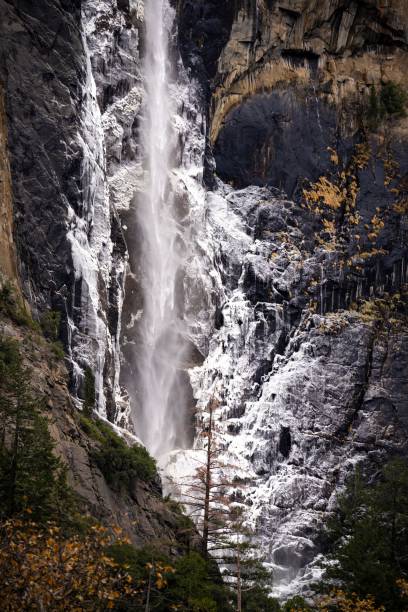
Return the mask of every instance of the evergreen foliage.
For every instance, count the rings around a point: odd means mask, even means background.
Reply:
[[[286,603],[281,607],[282,612],[310,612],[314,609],[308,605],[304,599],[300,596],[296,596],[284,602]]]
[[[383,120],[389,117],[404,117],[406,114],[407,95],[403,88],[398,84],[391,81],[383,84],[378,94],[374,85],[371,86],[369,100],[367,110],[367,115],[368,125],[370,129],[375,130]]]
[[[137,549],[129,545],[114,545],[109,548],[108,553],[120,566],[126,569],[136,582],[143,585],[143,603],[149,598],[150,609],[160,612],[166,612],[173,609],[195,612],[232,612],[233,608],[229,602],[230,596],[229,590],[222,582],[214,562],[204,559],[199,552],[191,552],[173,560],[153,549],[148,547]],[[157,580],[152,580],[152,575],[157,576],[158,571],[165,582],[164,588],[161,583],[157,586]],[[133,606],[124,609],[134,610]]]
[[[130,493],[134,481],[138,479],[148,482],[155,481],[157,472],[155,460],[149,454],[145,447],[138,445],[128,446],[124,440],[108,425],[97,418],[92,419],[82,416],[80,421],[82,429],[97,442],[98,446],[92,453],[92,457],[110,486],[118,492],[126,491]]]
[[[267,569],[258,553],[256,539],[256,535],[245,523],[243,506],[232,504],[226,519],[223,534],[220,538],[224,554],[220,554],[225,567],[224,576],[228,584],[232,588],[234,601],[238,612],[242,610],[250,612],[261,611],[280,610],[276,600],[269,597],[269,592],[273,579],[272,572]]]
[[[43,314],[40,320],[40,325],[45,337],[53,341],[57,341],[59,337],[61,320],[61,315],[59,311],[49,310]]]
[[[399,85],[391,81],[382,86],[380,97],[380,112],[385,115],[401,117],[405,116],[405,107],[407,100],[407,95],[400,85]]]
[[[201,556],[198,552],[193,552],[180,558],[175,564],[175,572],[169,581],[169,585],[174,592],[175,601],[179,600],[184,601],[187,608],[199,612],[210,612],[220,610],[227,612],[232,609],[228,601],[228,591],[219,577],[218,572],[211,560],[207,560]]]
[[[0,338],[0,515],[2,519],[16,516],[28,511],[35,521],[43,523],[62,515],[66,521],[70,520],[69,508],[73,508],[73,498],[66,483],[66,471],[61,461],[54,455],[54,445],[50,436],[46,419],[41,415],[39,409],[41,401],[33,397],[30,391],[30,373],[23,365],[17,344],[14,340]]]
[[[95,379],[95,377],[91,369],[87,367],[84,374],[84,394],[83,411],[85,415],[90,416],[95,409],[96,405]]]
[[[340,584],[344,592],[364,597],[373,596],[377,605],[393,612],[407,610],[408,598],[403,593],[399,584],[400,579],[405,580],[408,575],[408,467],[406,460],[396,459],[385,465],[378,480],[372,485],[367,484],[359,471],[339,501],[336,515],[328,526],[328,536],[331,547],[330,562],[326,568],[324,577],[328,584]]]
[[[50,310],[41,315],[40,322],[41,329],[44,335],[51,343],[51,349],[57,359],[62,359],[65,357],[65,353],[63,343],[59,340],[61,321],[61,313],[54,310]]]

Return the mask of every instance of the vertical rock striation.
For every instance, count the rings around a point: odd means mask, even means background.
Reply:
[[[320,532],[346,479],[360,460],[376,466],[391,454],[407,452],[407,288],[408,235],[406,231],[407,121],[404,116],[387,118],[385,126],[370,127],[368,119],[370,91],[380,92],[390,82],[406,90],[408,25],[403,3],[397,1],[384,4],[374,0],[363,3],[335,2],[253,2],[223,3],[223,9],[180,2],[181,45],[189,59],[184,59],[210,93],[207,162],[208,190],[203,207],[205,214],[196,239],[206,271],[195,279],[195,290],[185,298],[190,305],[200,291],[207,296],[207,341],[200,344],[205,362],[189,372],[197,409],[196,420],[198,432],[209,402],[215,396],[219,405],[216,411],[217,427],[226,464],[233,465],[237,481],[235,496],[241,498],[274,574],[274,589],[281,597],[306,587],[319,572],[314,562],[321,552]],[[167,469],[172,474],[185,473],[189,452],[173,455]],[[213,22],[222,35],[216,43],[208,32]],[[191,458],[202,442],[198,436]],[[219,54],[215,74],[211,69]]]
[[[8,136],[6,115],[4,101],[4,93],[0,87],[0,238],[0,272],[7,278],[19,286],[19,281],[17,269],[17,261],[13,233],[13,200],[8,150]]]
[[[236,486],[275,576],[275,590],[283,595],[310,583],[321,548],[319,534],[340,489],[358,461],[380,463],[391,453],[407,453],[408,387],[407,317],[408,209],[407,117],[392,113],[376,126],[369,121],[370,97],[388,85],[408,88],[408,25],[404,1],[227,0],[223,2],[180,0],[176,4],[178,32],[169,41],[176,62],[170,92],[173,103],[172,128],[178,139],[178,152],[169,177],[176,213],[178,246],[181,259],[175,306],[188,350],[178,367],[191,416],[181,425],[190,438],[193,412],[197,434],[210,398],[218,396],[217,425],[225,457],[247,484]],[[13,225],[21,285],[36,317],[51,307],[63,313],[62,337],[69,353],[72,394],[81,399],[85,368],[95,371],[99,408],[110,420],[138,430],[137,412],[131,417],[129,395],[137,408],[136,361],[141,355],[137,338],[144,307],[141,290],[144,271],[141,226],[135,214],[146,183],[140,144],[146,86],[141,67],[145,49],[144,3],[140,0],[0,0],[0,82],[4,91],[5,113],[0,105],[1,264],[8,276],[15,276],[11,230]],[[185,469],[189,450],[172,456],[169,470]]]
[[[119,362],[118,349],[126,251],[109,178],[114,174],[115,158],[121,160],[122,138],[128,140],[138,108],[138,92],[133,92],[130,105],[126,97],[138,77],[137,28],[132,28],[130,19],[140,20],[140,7],[134,3],[119,10],[114,2],[95,5],[75,1],[51,3],[43,0],[34,4],[1,1],[1,5],[1,52],[0,77],[4,87],[9,129],[10,162],[13,186],[15,230],[20,272],[24,291],[37,316],[47,308],[59,310],[63,318],[61,336],[67,348],[71,365],[71,380],[73,395],[82,398],[84,371],[88,367],[95,375],[99,411],[113,419],[116,413],[116,399],[119,394],[118,367]],[[95,31],[99,37],[95,43]]]

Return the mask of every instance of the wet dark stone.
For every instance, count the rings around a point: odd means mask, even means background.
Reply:
[[[286,458],[288,458],[291,450],[292,443],[290,429],[289,427],[281,427],[280,435],[279,440],[279,452]]]
[[[79,130],[86,65],[80,27],[81,0],[32,1],[26,0],[10,3],[0,0],[0,80],[5,90],[8,124],[10,157],[15,211],[15,232],[23,284],[31,303],[40,310],[51,306],[62,286],[72,288],[72,270],[71,247],[67,239],[65,222],[68,202],[76,212],[81,209],[83,198],[81,180],[82,154],[76,134]]]
[[[221,329],[224,323],[224,317],[221,308],[217,308],[215,312],[215,318],[214,323],[215,329]]]
[[[330,161],[327,148],[335,143],[336,121],[335,111],[318,101],[312,89],[306,95],[301,97],[293,91],[287,90],[255,95],[230,112],[220,133],[214,149],[217,173],[223,180],[232,181],[238,189],[249,185],[270,186],[284,190],[291,198],[305,178],[316,179],[329,167]]]
[[[225,0],[221,2],[217,0],[181,0],[178,4],[178,11],[179,45],[184,64],[190,68],[195,77],[199,78],[205,90],[209,93],[209,84],[208,80],[213,78],[216,73],[217,61],[221,52],[229,37],[233,20],[235,3],[233,0]]]

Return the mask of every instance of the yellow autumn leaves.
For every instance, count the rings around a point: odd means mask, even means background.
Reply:
[[[144,594],[144,585],[135,583],[134,579],[105,552],[112,543],[127,543],[125,538],[117,539],[122,533],[116,528],[114,533],[101,526],[92,526],[85,535],[65,535],[57,525],[50,524],[40,529],[35,523],[16,520],[9,520],[0,527],[0,598],[3,612],[13,612],[20,609],[49,610],[56,612],[87,612],[113,609],[120,600],[125,599],[137,603]],[[166,584],[163,574],[173,568],[152,566],[151,573],[157,589],[165,588]]]

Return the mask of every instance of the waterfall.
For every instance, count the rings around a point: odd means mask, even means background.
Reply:
[[[145,189],[137,204],[137,217],[141,235],[141,254],[140,263],[142,280],[143,306],[139,328],[138,350],[135,357],[138,380],[137,412],[134,416],[136,432],[153,455],[157,457],[186,445],[186,403],[184,396],[182,369],[186,351],[185,332],[177,291],[183,260],[183,243],[180,225],[177,221],[176,206],[177,202],[172,184],[172,171],[176,170],[178,154],[174,118],[177,112],[177,105],[171,94],[173,68],[169,50],[169,43],[175,15],[167,0],[149,0],[145,5],[146,43],[144,66],[146,89],[145,111],[142,129],[143,156],[146,170]]]

